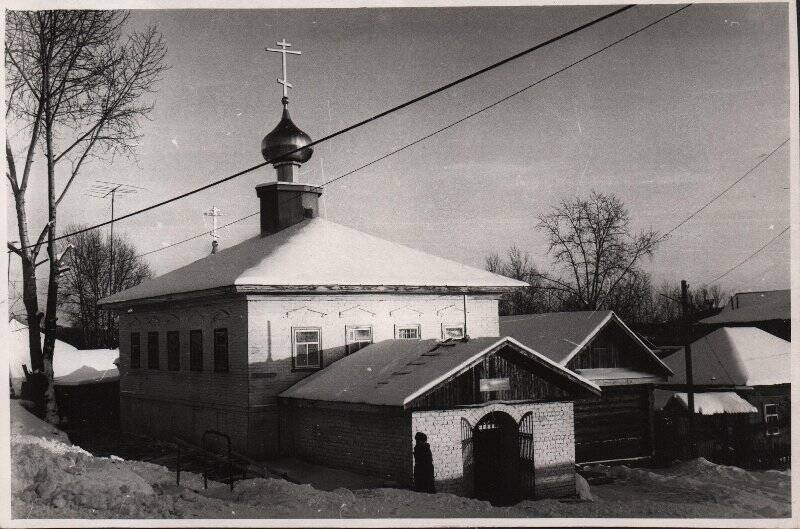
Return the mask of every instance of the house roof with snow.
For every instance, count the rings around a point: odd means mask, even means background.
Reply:
[[[114,362],[119,356],[119,351],[106,349],[92,350],[79,350],[67,343],[56,339],[53,361],[54,376],[58,385],[63,381],[72,385],[95,382],[99,377],[105,381],[109,381],[118,377],[118,369]],[[5,344],[9,363],[9,370],[12,380],[19,380],[24,379],[23,364],[30,369],[31,365],[28,340],[28,327],[15,320],[10,320],[8,326],[8,339]]]
[[[437,340],[386,340],[372,344],[340,360],[300,381],[279,395],[284,398],[406,407],[413,401],[451,378],[479,362],[485,356],[508,346],[527,358],[546,368],[569,385],[577,386],[583,391],[600,395],[601,390],[597,385],[530,349],[512,338],[482,337],[466,341],[454,340],[444,344]]]
[[[712,415],[726,413],[730,414],[753,413],[758,413],[758,409],[734,392],[696,392],[694,396],[694,405],[695,413],[701,415]],[[654,407],[659,410],[671,405],[687,410],[688,408],[688,397],[687,393],[681,392],[662,392],[665,394],[658,401],[654,403]]]
[[[699,320],[701,324],[708,324],[742,323],[775,320],[791,320],[791,289],[780,290],[757,292],[743,292],[735,294],[718,315]]]
[[[616,323],[639,347],[643,355],[665,373],[670,370],[645,343],[611,310],[602,311],[582,311],[506,316],[500,318],[500,334],[512,337],[539,353],[564,366],[590,343],[597,334],[609,324]],[[595,375],[607,378],[621,377],[636,378],[643,374],[627,369],[616,368],[599,371]]]
[[[691,343],[693,382],[698,385],[751,386],[784,384],[791,382],[791,343],[755,327],[723,327]],[[670,383],[686,383],[684,348],[665,358],[665,362],[676,375],[670,378]]]
[[[308,219],[268,236],[257,236],[131,288],[102,299],[101,304],[112,305],[135,301],[164,299],[192,292],[221,290],[243,292],[305,292],[342,291],[346,292],[393,291],[426,292],[430,291],[499,292],[526,286],[525,283],[400,245],[321,218]]]

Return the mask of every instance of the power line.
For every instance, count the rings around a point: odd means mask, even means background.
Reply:
[[[747,262],[758,254],[775,241],[785,233],[789,231],[790,227],[788,225],[779,233],[769,241],[737,264],[729,269],[727,271],[713,279],[702,284],[701,287],[708,285],[717,281],[721,279],[729,274]]]
[[[604,51],[653,26],[689,7],[692,4],[688,4],[628,34],[566,66],[486,106],[411,142],[389,152],[362,165],[323,183],[319,187],[329,185],[422,142],[427,140],[436,135],[470,119],[540,84]],[[209,233],[206,231],[183,240],[145,253],[139,256],[148,255],[195,239]],[[246,216],[220,227],[222,228],[258,214],[258,212]]]
[[[115,221],[120,221],[157,208],[200,192],[236,178],[270,164],[274,161],[322,143],[358,128],[430,97],[524,56],[615,16],[636,6],[632,4],[615,10],[609,13],[515,54],[437,88],[368,118],[346,127],[303,146],[284,153],[271,159],[189,191],[173,197],[118,217]],[[55,241],[108,225],[112,221],[107,221],[67,234],[52,239]],[[29,245],[18,249],[30,248],[36,245]]]
[[[661,241],[672,233],[690,220],[714,202],[736,185],[760,166],[776,152],[790,141],[788,137],[784,142],[779,145],[764,157],[757,163],[731,184],[697,210],[696,210],[662,236]]]

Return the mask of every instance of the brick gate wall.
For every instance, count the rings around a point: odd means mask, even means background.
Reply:
[[[445,410],[420,411],[412,413],[411,424],[412,437],[416,432],[426,433],[432,451],[437,492],[449,492],[470,497],[474,487],[464,477],[461,437],[461,419],[466,419],[472,428],[488,413],[496,411],[508,413],[518,424],[527,412],[532,413],[536,493],[537,498],[570,496],[575,493],[575,474],[574,470],[575,456],[573,402],[550,402],[543,403],[508,404],[494,403],[485,406]]]

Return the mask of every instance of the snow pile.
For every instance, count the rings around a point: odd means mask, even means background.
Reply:
[[[253,479],[236,483],[233,493],[226,488],[221,487],[209,492],[207,496],[253,508],[263,516],[282,518],[290,517],[309,518],[440,517],[454,516],[454,512],[463,517],[526,517],[525,511],[511,507],[496,507],[487,502],[444,493],[434,494],[425,494],[402,489],[384,488],[353,491],[341,488],[330,491],[320,491],[306,484],[294,484],[280,479]]]
[[[703,458],[697,458],[663,470],[655,471],[624,466],[604,467],[611,476],[619,480],[618,488],[635,487],[639,492],[631,498],[658,498],[665,503],[685,503],[689,501],[707,506],[709,513],[722,509],[721,517],[791,517],[790,494],[790,474],[786,472],[771,471],[763,472],[748,471],[738,467],[715,464]]]
[[[70,503],[80,506],[113,511],[122,515],[133,511],[131,504],[138,495],[153,495],[153,489],[147,482],[118,463],[108,459],[96,458],[78,448],[53,440],[45,440],[28,436],[17,436],[12,442],[12,460],[11,485],[12,495],[18,496],[24,501],[36,501],[56,507],[63,507]]]

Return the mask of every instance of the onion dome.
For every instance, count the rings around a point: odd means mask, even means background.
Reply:
[[[283,154],[305,146],[312,142],[310,136],[297,127],[291,119],[288,110],[288,98],[282,98],[283,108],[282,118],[274,129],[265,136],[261,144],[262,154],[267,161],[271,161],[273,165],[289,163],[301,164],[307,162],[313,154],[313,149],[309,147],[285,156]]]

